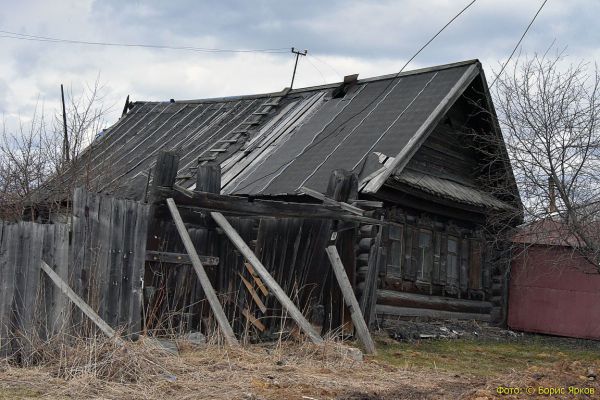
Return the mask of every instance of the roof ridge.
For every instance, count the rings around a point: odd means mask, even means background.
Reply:
[[[326,84],[294,89],[285,88],[277,92],[269,92],[260,94],[256,94],[229,96],[200,99],[180,100],[175,100],[174,103],[187,104],[218,103],[263,98],[284,96],[290,94],[328,89],[337,87],[343,82],[335,82]],[[479,59],[471,59],[457,62],[426,67],[399,73],[394,73],[359,79],[356,84],[361,84],[378,81],[393,79],[400,76],[408,76],[421,74],[436,71],[459,67],[472,64],[479,63]],[[168,103],[171,101],[137,101],[135,103]]]

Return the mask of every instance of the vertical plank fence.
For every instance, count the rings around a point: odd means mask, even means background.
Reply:
[[[27,348],[38,339],[43,340],[60,332],[88,334],[96,329],[64,295],[40,268],[42,260],[104,319],[112,328],[125,328],[125,333],[135,334],[141,330],[142,282],[145,261],[148,214],[149,205],[133,201],[118,199],[103,195],[89,193],[82,189],[76,189],[73,200],[73,215],[71,224],[41,224],[30,222],[9,223],[0,221],[0,356],[12,355],[21,350],[27,355]]]

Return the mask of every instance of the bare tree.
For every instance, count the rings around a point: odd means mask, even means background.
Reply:
[[[559,53],[551,58],[545,54],[517,60],[511,69],[498,77],[494,93],[494,100],[524,207],[525,219],[529,223],[529,235],[543,235],[538,240],[560,242],[574,248],[600,271],[600,201],[600,129],[600,76],[597,66],[585,63],[567,64],[563,54]],[[534,232],[532,227],[538,227],[540,232]]]
[[[20,219],[30,203],[44,201],[39,198],[32,200],[32,194],[39,192],[42,186],[53,186],[52,191],[70,192],[71,188],[55,187],[67,184],[67,180],[59,178],[70,170],[73,164],[79,161],[79,156],[100,132],[105,123],[105,117],[110,109],[104,106],[104,89],[98,78],[92,85],[86,86],[82,92],[76,94],[71,87],[66,93],[65,104],[67,120],[67,136],[64,135],[62,108],[55,111],[48,123],[42,106],[36,105],[30,121],[26,122],[20,118],[16,129],[10,129],[3,119],[0,141],[0,206],[2,210],[2,218]]]

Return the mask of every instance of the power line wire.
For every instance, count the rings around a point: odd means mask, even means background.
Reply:
[[[90,41],[76,40],[36,35],[32,35],[0,30],[0,38],[23,40],[51,43],[73,44],[99,46],[121,47],[125,47],[129,48],[134,47],[156,49],[178,50],[211,53],[287,53],[290,48],[256,49],[234,49],[212,48],[207,48],[187,46],[176,46],[136,43],[124,43],[110,42]]]
[[[319,140],[312,143],[311,145],[304,149],[303,153],[311,149],[333,135],[333,134],[341,132],[341,131],[347,123],[365,111],[383,95],[384,95],[393,83],[409,64],[413,60],[434,40],[450,25],[478,0],[473,0],[462,9],[440,29],[408,60],[383,89],[383,90],[361,109],[357,112],[346,119],[334,130]],[[236,190],[242,190],[255,183],[276,173],[283,168],[287,168],[292,163],[284,163],[275,170],[256,179]],[[292,162],[300,155],[299,153]]]
[[[510,55],[506,62],[504,63],[499,72],[496,76],[494,80],[489,87],[491,89],[501,75],[513,56],[531,27],[539,14],[547,2],[549,0],[544,0],[532,19],[526,28]]]

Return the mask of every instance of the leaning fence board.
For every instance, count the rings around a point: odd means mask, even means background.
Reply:
[[[42,270],[50,277],[53,282],[82,312],[96,324],[101,331],[111,338],[115,336],[115,331],[82,299],[49,267],[44,261],[41,261],[39,265]]]
[[[236,231],[222,214],[217,212],[211,212],[211,215],[215,221],[223,230],[235,246],[252,265],[259,276],[263,279],[265,283],[278,299],[291,316],[312,341],[319,344],[324,342],[301,312],[290,299],[281,287],[269,273],[260,261]]]
[[[177,229],[195,270],[201,283],[206,296],[221,330],[224,334],[225,338],[229,345],[238,345],[238,342],[226,316],[203,266],[199,258],[192,241],[182,219],[172,198],[168,198],[167,204],[171,213]]]
[[[335,245],[331,245],[326,248],[326,252],[329,258],[346,303],[349,307],[352,319],[357,333],[364,346],[367,353],[371,354],[375,353],[375,346],[370,334],[366,323],[361,311],[345,269],[339,256],[337,249]]]

